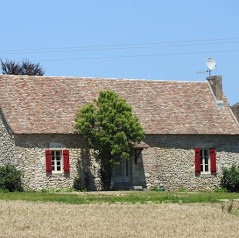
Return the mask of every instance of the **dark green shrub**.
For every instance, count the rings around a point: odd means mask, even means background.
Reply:
[[[23,191],[21,179],[21,172],[16,169],[16,167],[10,164],[7,164],[0,167],[0,189],[4,190],[8,190],[9,192],[18,191]]]
[[[230,192],[239,192],[239,166],[232,165],[230,168],[223,168],[223,175],[221,179],[221,187],[225,189]]]
[[[81,178],[77,176],[77,177],[74,178],[73,186],[73,190],[74,189],[78,191],[85,191],[86,189],[83,183]]]

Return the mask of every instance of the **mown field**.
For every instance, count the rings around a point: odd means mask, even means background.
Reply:
[[[230,200],[216,201],[216,196],[225,199],[226,194],[222,193],[179,193],[133,192],[113,192],[109,193],[87,193],[65,194],[45,193],[0,193],[0,238],[42,237],[46,238],[61,237],[125,237],[197,237],[238,237],[239,233],[238,229],[239,225],[239,203],[236,199],[239,194],[230,194],[226,196]],[[201,201],[205,200],[207,202],[193,202],[197,199]],[[137,196],[145,198],[137,201]],[[180,200],[170,201],[174,197]],[[161,201],[157,200],[156,197],[161,197]],[[25,202],[20,198],[25,196]],[[32,199],[35,194],[35,200]],[[62,196],[66,198],[65,202]],[[183,199],[187,196],[187,200]]]

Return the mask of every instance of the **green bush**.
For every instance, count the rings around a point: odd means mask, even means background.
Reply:
[[[221,187],[225,189],[230,192],[239,192],[239,166],[232,165],[230,168],[223,168],[223,175],[221,179]]]
[[[78,176],[74,178],[73,189],[77,191],[87,191],[83,183],[81,178]]]
[[[8,190],[9,192],[18,191],[23,191],[23,189],[21,179],[21,172],[16,169],[16,167],[10,164],[7,164],[0,167],[0,189],[4,190]]]

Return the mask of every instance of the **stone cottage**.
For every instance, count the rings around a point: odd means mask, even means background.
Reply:
[[[114,169],[113,188],[132,188],[136,186],[144,188],[161,187],[170,190],[182,188],[190,190],[211,190],[219,184],[222,167],[239,163],[239,131],[238,122],[222,90],[222,81],[221,76],[208,77],[205,82],[195,82],[115,79],[33,76],[20,76],[0,75],[0,164],[12,163],[25,174],[23,180],[25,187],[34,190],[72,187],[74,179],[79,176],[84,186],[92,190],[99,190],[101,187],[99,175],[99,165],[81,135],[74,133],[74,119],[77,111],[84,105],[96,99],[102,90],[114,90],[133,107],[133,113],[137,115],[146,133],[145,140],[135,147],[130,159],[122,162]]]

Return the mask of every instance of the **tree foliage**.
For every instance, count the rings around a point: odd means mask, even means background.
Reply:
[[[223,188],[230,192],[239,192],[239,166],[232,165],[230,168],[223,168],[221,182],[222,189]]]
[[[30,61],[25,59],[20,63],[18,63],[12,60],[6,60],[5,62],[1,60],[2,72],[3,74],[16,75],[35,75],[40,76],[44,75],[44,71],[42,67],[41,67],[39,63],[35,64],[36,63],[31,63]]]
[[[118,164],[122,159],[129,159],[133,144],[141,141],[144,136],[144,132],[142,127],[139,122],[138,118],[132,114],[132,108],[125,100],[121,98],[113,91],[101,91],[97,100],[93,103],[91,103],[86,105],[77,113],[75,121],[76,121],[75,126],[76,130],[84,136],[89,144],[89,147],[97,151],[97,156],[100,162],[101,168],[101,179],[105,190],[109,190],[111,185],[111,180],[113,167]]]

